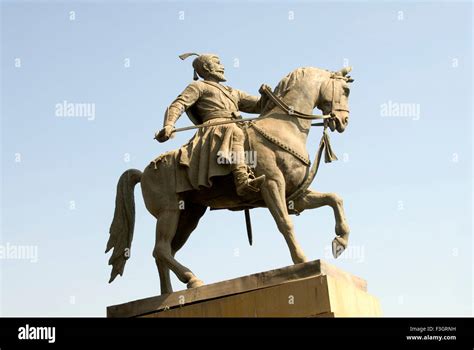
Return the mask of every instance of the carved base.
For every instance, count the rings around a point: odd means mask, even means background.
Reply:
[[[134,301],[123,304],[107,307],[107,317],[351,317],[358,316],[377,317],[382,315],[378,300],[367,292],[367,282],[320,260],[316,260],[308,263],[295,265],[190,289]]]

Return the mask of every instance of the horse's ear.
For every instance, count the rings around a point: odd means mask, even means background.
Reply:
[[[352,67],[345,67],[343,68],[339,71],[337,72],[341,74],[344,78],[350,71],[351,73]]]

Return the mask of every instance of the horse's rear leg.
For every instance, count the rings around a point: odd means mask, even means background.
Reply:
[[[285,186],[283,176],[278,180],[268,179],[262,189],[262,196],[274,219],[280,232],[282,233],[290,250],[292,259],[295,264],[306,262],[307,260],[302,249],[296,240],[292,221],[288,213],[285,196]]]
[[[167,266],[165,262],[160,262],[160,260],[159,259],[155,257],[155,260],[159,274],[160,282],[160,286],[161,294],[165,294],[172,293],[173,291],[170,275],[170,270]]]
[[[336,223],[335,228],[336,236],[333,241],[333,254],[335,258],[341,255],[342,253],[348,245],[350,229],[345,216],[342,197],[334,193],[322,193],[311,190],[309,190],[302,196],[293,203],[295,211],[301,212],[306,209],[313,209],[328,205],[333,209]]]
[[[176,233],[180,216],[180,210],[176,209],[166,209],[159,213],[156,229],[156,241],[153,255],[157,261],[157,265],[159,270],[161,283],[162,293],[168,293],[172,290],[168,271],[167,273],[166,268],[171,269],[182,282],[187,284],[187,288],[193,288],[203,284],[194,274],[191,270],[179,263],[173,256],[171,245]]]
[[[201,217],[203,216],[207,209],[207,207],[198,204],[185,202],[185,210],[181,211],[181,213],[177,230],[171,246],[173,257],[177,251],[181,249],[197,226]]]
[[[207,207],[191,203],[186,203],[185,206],[186,209],[181,211],[177,228],[175,235],[171,243],[171,255],[174,257],[178,250],[182,248],[191,234],[197,226],[200,219],[204,214],[207,208]],[[170,277],[170,270],[166,264],[161,263],[156,258],[156,262],[160,276],[161,294],[171,293],[173,290]]]

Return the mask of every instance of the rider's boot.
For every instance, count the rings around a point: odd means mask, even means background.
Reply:
[[[245,165],[237,165],[233,170],[234,180],[236,191],[239,196],[244,196],[250,193],[255,192],[259,192],[261,187],[265,180],[265,175],[263,175],[256,177],[250,169]]]
[[[259,192],[261,187],[265,180],[265,174],[256,178],[251,169],[247,166],[245,161],[244,140],[245,139],[243,131],[237,126],[234,127],[232,138],[232,150],[233,154],[232,171],[237,194],[240,196],[244,196],[252,193]]]

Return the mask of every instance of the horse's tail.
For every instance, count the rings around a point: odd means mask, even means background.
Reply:
[[[112,269],[109,284],[113,281],[118,274],[122,276],[127,259],[130,257],[130,250],[133,237],[135,218],[135,212],[134,189],[135,185],[141,180],[142,172],[136,169],[129,169],[122,174],[118,182],[116,196],[114,217],[109,231],[110,235],[105,252],[109,252],[113,248],[114,248],[108,264],[112,265]]]

